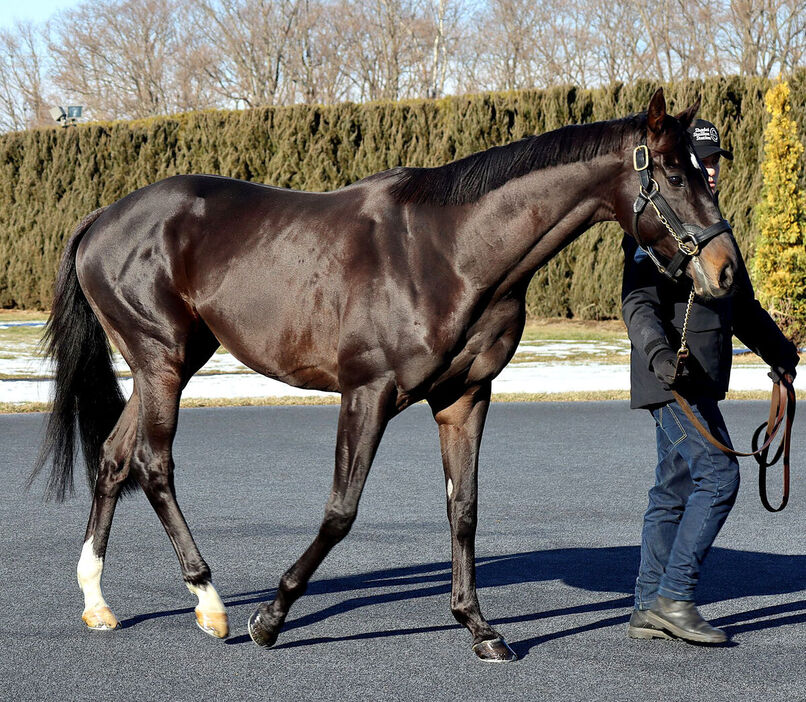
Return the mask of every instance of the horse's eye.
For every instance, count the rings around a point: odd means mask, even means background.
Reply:
[[[679,187],[683,186],[683,178],[678,175],[671,175],[667,177],[669,184],[675,187]]]

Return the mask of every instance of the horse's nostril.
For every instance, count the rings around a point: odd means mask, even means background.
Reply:
[[[728,264],[723,267],[720,273],[719,280],[719,287],[726,290],[731,288],[733,283],[734,278],[734,274],[733,265]]]

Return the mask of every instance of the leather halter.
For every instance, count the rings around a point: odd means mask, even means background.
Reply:
[[[661,193],[658,185],[652,176],[650,153],[645,143],[634,148],[633,157],[634,170],[639,174],[640,183],[639,194],[633,205],[635,238],[639,246],[649,257],[661,273],[674,281],[679,280],[691,258],[698,255],[701,249],[712,239],[722,233],[733,232],[727,220],[722,219],[704,229],[698,225],[682,223]],[[678,243],[678,250],[667,266],[662,263],[653,249],[642,241],[639,228],[639,220],[646,208],[646,204],[651,204],[658,217]]]

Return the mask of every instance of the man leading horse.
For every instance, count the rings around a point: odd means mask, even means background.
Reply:
[[[659,271],[649,252],[637,245],[635,238],[625,235],[622,245],[626,256],[622,293],[623,315],[631,342],[631,407],[649,409],[655,421],[658,462],[643,525],[640,564],[635,593],[635,607],[627,629],[630,638],[679,638],[698,643],[723,643],[728,637],[701,617],[693,600],[702,564],[735,501],[739,486],[739,466],[737,460],[707,441],[685,414],[671,392],[676,389],[690,404],[696,417],[725,445],[732,446],[718,403],[728,391],[733,334],[773,368],[772,376],[787,376],[791,383],[800,356],[756,299],[745,265],[739,265],[733,283],[735,295],[708,300],[694,298],[689,308],[690,284],[672,281]],[[722,147],[715,125],[698,118],[688,129],[692,146],[716,200],[721,156],[732,161],[733,155]],[[678,352],[686,324],[689,353],[682,373],[678,366]]]

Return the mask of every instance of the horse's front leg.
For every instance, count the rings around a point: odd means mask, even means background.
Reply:
[[[291,606],[305,592],[310,578],[332,548],[347,535],[355,519],[361,494],[384,429],[394,410],[394,383],[390,380],[383,380],[343,392],[338,427],[335,468],[332,490],[325,509],[325,514],[317,536],[305,552],[281,578],[275,599],[272,603],[262,603],[250,618],[248,627],[251,638],[259,645],[269,647],[274,644]]]
[[[446,405],[438,395],[428,399],[438,425],[446,484],[448,516],[451,528],[452,574],[451,609],[457,621],[466,626],[473,636],[473,650],[480,659],[491,662],[507,662],[517,660],[517,656],[498,633],[492,629],[481,613],[476,590],[475,567],[475,537],[477,522],[477,482],[478,452],[490,399],[491,383],[486,383],[470,388],[458,400]]]

